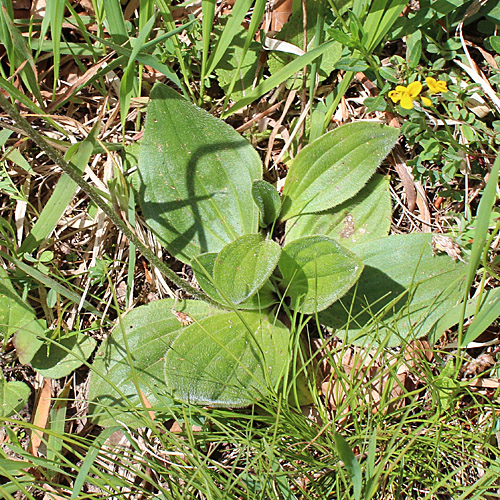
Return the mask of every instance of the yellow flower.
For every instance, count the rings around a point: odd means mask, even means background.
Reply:
[[[429,89],[429,93],[432,94],[444,92],[448,91],[446,82],[442,80],[435,80],[437,79],[431,77],[427,77],[426,80]]]
[[[396,86],[396,89],[392,91],[388,94],[391,99],[394,103],[398,103],[405,109],[413,109],[414,105],[413,101],[417,98],[420,93],[422,89],[422,85],[419,81],[414,81],[406,87],[400,85]],[[424,100],[424,104],[426,104]]]
[[[424,106],[428,106],[428,107],[432,106],[432,100],[425,96],[420,96],[421,99]]]

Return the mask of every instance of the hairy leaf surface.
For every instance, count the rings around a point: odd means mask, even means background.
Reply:
[[[165,378],[168,390],[181,400],[191,403],[233,407],[246,406],[260,399],[268,390],[279,382],[287,365],[288,355],[289,331],[280,321],[257,312],[221,312],[192,325],[181,333],[172,343],[165,357]]]
[[[242,236],[222,249],[215,260],[213,272],[215,283],[222,296],[226,298],[233,304],[239,304],[254,295],[264,284],[268,279],[278,263],[281,252],[280,246],[272,240],[265,240],[258,234]]]
[[[311,314],[324,309],[346,293],[356,281],[363,268],[363,263],[355,254],[346,249],[330,238],[323,236],[309,236],[294,241],[286,245],[283,249],[281,258],[279,262],[279,268],[283,276],[283,287],[286,295],[292,299],[292,308],[304,313]]]
[[[190,103],[173,90],[162,84],[156,84],[151,94],[143,140],[141,144],[138,169],[139,173],[137,185],[138,199],[147,223],[172,255],[186,263],[194,256],[207,252],[218,252],[227,244],[244,234],[256,232],[258,225],[258,211],[253,202],[251,190],[253,181],[261,178],[262,170],[259,156],[249,143],[228,125]]]
[[[205,293],[211,298],[222,305],[230,306],[221,296],[214,281],[213,272],[215,261],[218,255],[217,253],[206,253],[200,255],[192,260],[191,265],[198,283]],[[238,304],[238,309],[253,310],[261,310],[268,307],[277,302],[277,296],[273,287],[268,279],[258,291],[247,299]]]
[[[383,237],[388,235],[391,224],[391,200],[389,190],[389,179],[376,174],[362,190],[353,197],[340,205],[325,212],[301,215],[287,221],[286,241],[290,242],[301,237],[311,235],[325,235],[337,241],[342,245],[349,248],[356,244],[362,243]]]
[[[345,338],[348,342],[357,344],[384,343],[395,345],[424,336],[436,321],[461,300],[464,290],[465,264],[453,261],[447,254],[433,255],[430,234],[415,233],[407,235],[394,235],[353,247],[352,250],[365,262],[365,268],[356,287],[340,300],[319,315],[321,323],[336,329],[336,335]]]
[[[399,133],[398,129],[370,122],[357,121],[340,127],[324,135],[304,148],[296,157],[288,173],[284,187],[281,218],[285,220],[301,214],[320,212],[337,206],[355,195],[366,184],[382,161],[392,148],[397,140]]]
[[[153,302],[130,311],[122,320],[123,330],[118,323],[112,333],[103,343],[97,353],[90,378],[89,399],[91,403],[90,409],[94,422],[104,426],[113,425],[113,416],[119,416],[120,420],[131,425],[137,425],[139,420],[134,413],[134,407],[140,408],[141,404],[134,382],[134,377],[145,398],[154,406],[161,402],[157,394],[164,392],[164,356],[173,341],[183,330],[187,329],[194,319],[199,321],[213,313],[216,309],[200,301],[187,301],[176,303],[171,298]],[[133,362],[133,370],[129,365],[127,353],[127,345]],[[123,337],[123,331],[126,335],[126,343]]]

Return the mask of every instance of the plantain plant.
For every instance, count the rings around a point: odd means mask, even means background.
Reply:
[[[326,329],[350,343],[396,345],[425,335],[436,322],[463,297],[465,265],[444,254],[434,255],[429,234],[389,235],[392,214],[388,179],[374,172],[398,140],[398,129],[365,120],[344,125],[317,139],[298,154],[289,169],[282,195],[262,178],[262,166],[257,153],[233,128],[193,105],[164,84],[156,84],[151,94],[134,187],[145,221],[170,254],[193,269],[195,277],[207,300],[161,300],[133,309],[118,324],[98,352],[92,368],[90,388],[91,412],[96,423],[109,426],[118,417],[133,425],[135,416],[124,411],[149,402],[155,409],[173,400],[205,405],[236,407],[248,405],[282,390],[291,373],[296,374],[300,335],[309,324]],[[299,402],[308,395],[306,390],[299,390]]]

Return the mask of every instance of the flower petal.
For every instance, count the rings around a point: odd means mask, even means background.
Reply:
[[[426,77],[426,82],[430,90],[434,89],[436,87],[436,83],[437,83],[436,79],[432,77]]]
[[[413,109],[414,105],[413,106],[413,101],[411,97],[407,95],[403,96],[402,96],[400,104],[404,109]]]
[[[422,85],[420,81],[417,81],[410,83],[407,88],[408,92],[411,97],[415,97],[418,96],[422,89]],[[407,108],[410,109],[412,108]]]
[[[439,80],[437,83],[437,88],[438,88],[440,92],[446,92],[448,91],[446,82],[442,80]]]
[[[399,91],[395,90],[391,91],[390,91],[388,95],[391,100],[395,103],[397,103],[401,98],[401,94]]]
[[[431,77],[427,77],[426,82],[429,88],[429,92],[432,94],[444,92],[447,92],[447,85],[445,81],[441,80],[437,81],[437,80]]]
[[[423,96],[419,97],[421,98],[422,102],[424,105],[429,107],[432,106],[432,100],[427,97]]]

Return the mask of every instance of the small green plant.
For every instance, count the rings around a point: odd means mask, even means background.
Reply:
[[[153,406],[160,404],[158,393],[164,390],[178,399],[198,404],[237,407],[280,392],[292,372],[295,384],[305,367],[296,366],[298,338],[310,318],[352,343],[393,345],[425,335],[440,317],[463,298],[465,265],[446,256],[433,254],[430,235],[418,234],[389,236],[391,209],[388,180],[374,172],[399,138],[397,129],[370,122],[357,122],[337,128],[303,149],[291,165],[281,198],[273,186],[263,182],[261,162],[255,150],[229,126],[193,105],[162,83],[152,90],[134,189],[146,221],[171,255],[191,266],[207,300],[163,300],[135,309],[121,320],[99,351],[91,375],[90,397],[95,421],[107,426],[125,408],[149,401]],[[286,230],[283,247],[273,237],[279,227]],[[303,389],[299,402],[310,397]]]

